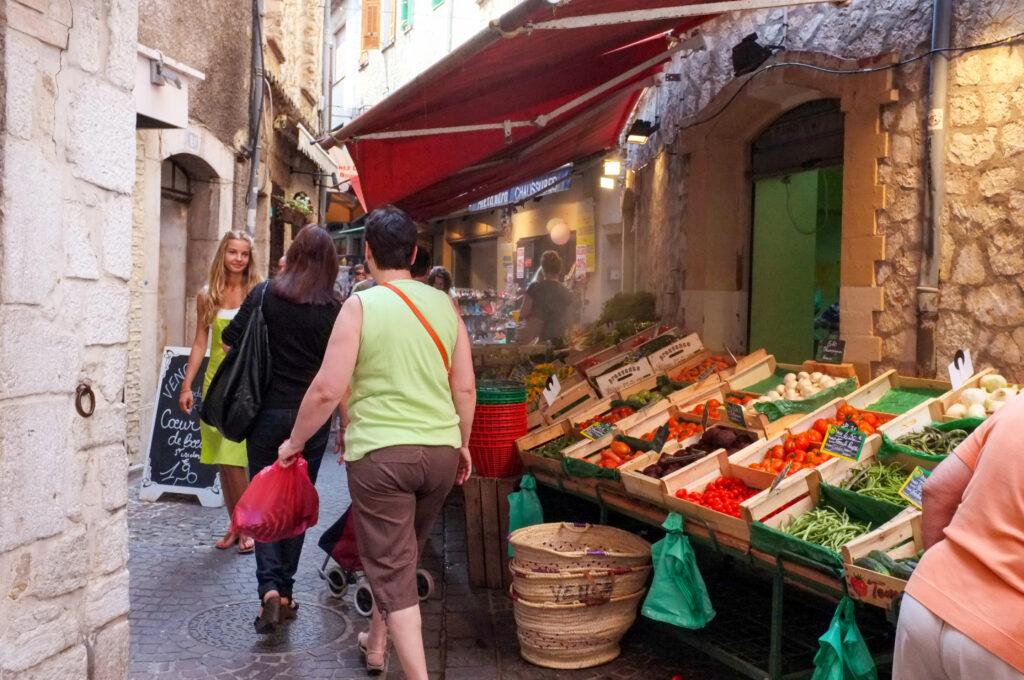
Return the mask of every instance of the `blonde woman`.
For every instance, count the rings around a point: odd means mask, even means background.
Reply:
[[[243,231],[229,231],[221,240],[211,265],[208,284],[197,296],[197,319],[196,332],[179,399],[180,408],[190,414],[194,405],[192,385],[208,346],[210,355],[203,383],[204,395],[218,367],[226,354],[221,337],[222,332],[234,317],[247,295],[260,281],[252,256],[253,240]],[[202,445],[200,463],[218,465],[222,489],[229,518],[248,483],[246,445],[225,439],[217,429],[200,422]],[[237,542],[239,553],[249,553],[255,549],[252,537],[239,536],[229,531],[215,544],[218,549],[227,549]]]

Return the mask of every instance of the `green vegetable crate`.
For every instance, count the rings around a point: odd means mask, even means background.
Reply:
[[[551,443],[562,438],[569,440],[575,440],[575,433],[571,423],[567,420],[563,420],[536,430],[516,440],[516,448],[525,468],[529,470],[542,470],[555,476],[561,472],[561,451],[556,453],[552,451]],[[563,450],[574,443],[567,441]]]
[[[853,599],[884,609],[891,608],[893,599],[905,590],[906,580],[858,566],[853,562],[869,556],[874,551],[881,551],[894,560],[916,557],[923,547],[921,513],[917,510],[901,514],[888,523],[859,538],[852,541],[843,546],[843,565],[848,592]]]
[[[895,370],[889,370],[845,397],[847,403],[861,410],[879,411],[899,415],[935,398],[943,396],[952,389],[951,384],[947,381],[932,380],[898,375]]]

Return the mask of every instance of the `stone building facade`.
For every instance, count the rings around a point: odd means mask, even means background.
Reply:
[[[124,395],[132,262],[132,198],[135,139],[133,88],[135,75],[137,0],[10,1],[0,4],[0,216],[0,477],[4,487],[0,504],[0,678],[15,680],[43,678],[126,678],[128,657],[127,505]]]
[[[822,5],[722,15],[700,27],[707,49],[678,55],[667,70],[680,74],[680,82],[666,82],[650,91],[637,117],[660,122],[660,130],[645,147],[632,148],[623,210],[636,241],[633,258],[644,258],[630,283],[658,294],[661,311],[670,319],[707,334],[711,344],[745,344],[750,287],[750,141],[781,115],[816,98],[839,97],[845,119],[841,312],[848,359],[858,364],[862,377],[892,367],[907,375],[916,373],[917,303],[926,192],[925,139],[929,72],[927,59],[864,75],[836,75],[792,67],[775,68],[747,83],[748,76],[733,77],[730,48],[755,31],[763,43],[784,48],[767,63],[793,61],[836,70],[883,66],[927,51],[931,36],[932,2],[921,0],[854,1],[844,8]],[[1024,350],[1021,238],[1014,214],[1022,206],[1020,174],[1021,128],[1018,120],[1024,104],[1024,46],[1017,44],[955,56],[950,63],[946,198],[941,217],[940,311],[936,335],[936,361],[940,376],[958,348],[971,348],[977,365],[993,365],[1024,381],[1019,361]],[[978,44],[1014,34],[1024,29],[1024,14],[1006,4],[989,0],[954,2],[954,45]]]

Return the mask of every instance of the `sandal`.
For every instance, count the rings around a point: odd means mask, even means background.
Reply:
[[[251,537],[240,536],[238,540],[238,550],[239,554],[246,554],[254,552],[255,542]]]
[[[281,598],[275,595],[263,600],[262,605],[254,622],[255,631],[259,634],[269,634],[274,632],[280,619]]]
[[[228,549],[238,541],[238,534],[229,531],[219,540],[215,543],[215,547],[222,550]]]
[[[290,621],[296,619],[299,607],[298,603],[291,599],[287,598],[282,598],[282,602],[280,614],[280,618],[282,622]],[[287,604],[283,601],[287,599]]]
[[[388,653],[387,646],[382,650],[369,650],[366,645],[366,641],[368,638],[368,633],[359,633],[357,636],[357,645],[363,657],[366,667],[367,672],[371,675],[378,675],[386,673],[388,664]],[[379,665],[370,663],[369,658],[370,654],[377,655],[381,655],[382,661]]]

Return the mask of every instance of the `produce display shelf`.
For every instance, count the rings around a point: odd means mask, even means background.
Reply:
[[[784,618],[787,587],[812,594],[828,603],[820,606],[830,607],[848,592],[841,571],[798,555],[783,553],[777,557],[751,548],[748,543],[727,535],[719,535],[707,524],[685,517],[684,532],[695,544],[758,571],[767,572],[771,581],[771,603],[767,610],[770,617],[768,641],[767,668],[764,664],[764,654],[753,654],[746,650],[757,635],[746,628],[747,637],[738,638],[741,642],[729,642],[732,637],[726,636],[725,643],[714,636],[672,627],[680,639],[726,664],[747,678],[781,680],[811,677],[813,670],[794,670],[788,660],[794,653],[794,643],[784,636],[784,626],[801,625],[800,613]],[[601,479],[569,477],[548,467],[535,467],[524,459],[528,470],[541,485],[597,504],[600,512],[599,523],[607,523],[609,510],[659,528],[669,513],[663,508],[629,497],[621,486]],[[826,623],[809,632],[801,630],[787,635],[794,639],[799,638],[817,649],[817,638],[828,628]],[[724,615],[724,610],[749,610],[750,602],[743,600],[722,607],[712,598],[713,605],[726,622],[733,614]],[[892,645],[888,644],[885,652],[874,654],[876,663],[890,662]],[[807,649],[797,642],[795,651],[806,657]],[[765,625],[755,629],[763,636]]]

